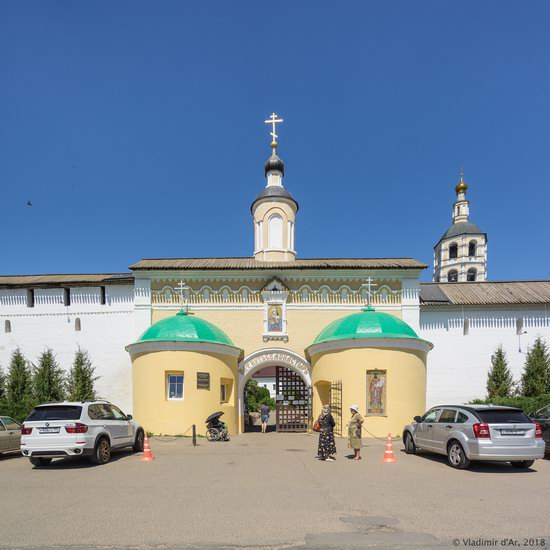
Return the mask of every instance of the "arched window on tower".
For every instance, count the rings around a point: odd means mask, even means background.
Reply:
[[[456,270],[452,270],[448,272],[448,276],[447,277],[448,282],[458,282],[458,271]]]
[[[280,215],[274,215],[269,218],[268,225],[268,247],[271,249],[283,249],[283,221]]]
[[[9,320],[5,320],[5,333],[11,333],[12,328],[11,327],[11,322]]]
[[[467,272],[467,280],[468,282],[472,282],[476,281],[477,274],[477,270],[474,268],[469,268]]]
[[[80,318],[77,317],[75,320],[75,331],[79,332],[80,330],[81,332],[81,322]]]
[[[468,249],[468,253],[469,257],[475,257],[476,255],[477,250],[476,252],[477,245],[476,241],[470,241]]]
[[[458,256],[458,247],[457,243],[452,243],[449,247],[449,258],[452,259],[456,259]]]

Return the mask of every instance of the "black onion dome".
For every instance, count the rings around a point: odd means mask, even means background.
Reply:
[[[265,188],[257,195],[251,206],[251,212],[253,209],[255,204],[259,201],[263,199],[286,199],[293,202],[296,207],[296,212],[300,208],[297,202],[289,191],[281,186],[272,185]]]
[[[284,176],[284,163],[280,157],[279,157],[274,151],[271,156],[266,160],[264,167],[266,176],[269,171],[280,171]]]

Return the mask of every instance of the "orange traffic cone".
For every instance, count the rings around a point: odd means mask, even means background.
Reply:
[[[391,434],[388,434],[388,435],[383,461],[385,463],[395,463],[397,462],[394,456],[392,448],[392,443]]]
[[[143,456],[141,460],[144,461],[151,461],[154,459],[149,443],[147,434],[145,434],[144,437],[144,451]]]

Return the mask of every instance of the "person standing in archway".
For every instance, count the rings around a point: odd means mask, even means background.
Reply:
[[[267,423],[269,419],[270,413],[270,408],[266,404],[262,404],[260,408],[261,422],[261,433],[266,433],[267,427]]]
[[[350,406],[351,417],[348,426],[348,433],[349,447],[354,450],[354,456],[353,460],[361,460],[360,452],[362,444],[361,438],[362,432],[362,425],[364,421],[363,417],[359,413],[359,406],[354,404]]]
[[[320,460],[327,461],[335,461],[335,457],[331,456],[336,454],[336,449],[334,435],[334,430],[335,422],[329,405],[325,405],[322,409],[321,413],[318,419],[320,428],[318,451],[318,456]]]

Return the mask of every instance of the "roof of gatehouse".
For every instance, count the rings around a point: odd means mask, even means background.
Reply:
[[[143,259],[130,266],[130,270],[173,270],[177,269],[196,270],[260,270],[264,269],[268,270],[275,269],[283,270],[318,269],[410,269],[420,270],[425,269],[427,265],[413,258],[320,258],[298,259],[291,261],[269,262],[257,260],[251,257],[216,257],[214,258],[173,258]]]

